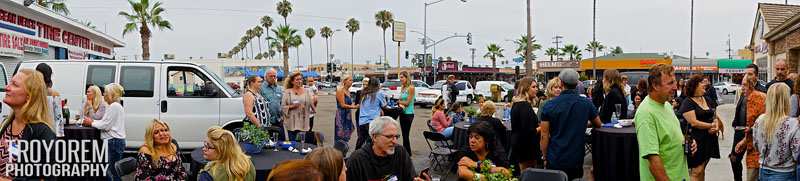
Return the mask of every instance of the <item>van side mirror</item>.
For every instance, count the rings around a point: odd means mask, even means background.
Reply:
[[[205,96],[209,98],[213,98],[218,96],[219,92],[217,89],[212,89],[210,90],[205,92],[206,95]]]

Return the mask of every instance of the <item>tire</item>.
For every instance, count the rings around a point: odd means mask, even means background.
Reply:
[[[466,99],[466,103],[468,104],[472,104],[473,99],[473,95],[467,95]]]
[[[723,95],[725,95],[729,94],[728,90],[727,89],[723,89],[722,91]]]

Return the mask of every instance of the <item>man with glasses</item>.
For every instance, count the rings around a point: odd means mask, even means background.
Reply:
[[[762,91],[762,92],[766,92],[767,89],[771,86],[776,83],[784,83],[790,87],[790,93],[793,92],[793,85],[794,85],[792,80],[788,78],[788,68],[786,63],[782,60],[779,61],[774,64],[775,70],[775,78],[768,83],[767,84]]]
[[[383,116],[375,119],[369,124],[369,132],[372,142],[353,152],[346,162],[347,174],[347,179],[356,181],[369,180],[423,180],[415,176],[415,170],[412,162],[408,154],[404,151],[396,151],[405,149],[398,144],[398,138],[401,136],[399,132],[399,123],[390,117]]]
[[[282,118],[281,102],[282,98],[283,87],[277,83],[277,73],[274,68],[270,68],[266,73],[264,80],[267,82],[262,84],[261,90],[261,94],[267,102],[267,107],[269,112],[273,115],[269,116],[269,120],[270,126],[274,126],[280,129],[280,132],[283,133]],[[283,140],[285,139],[283,134],[279,134],[279,140]]]

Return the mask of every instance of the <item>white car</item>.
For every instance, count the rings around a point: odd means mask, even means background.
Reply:
[[[392,79],[394,80],[389,80],[383,83],[382,86],[382,90],[385,92],[387,97],[392,98],[398,99],[400,98],[401,88],[402,87],[400,81],[397,79]],[[419,103],[420,97],[420,93],[429,90],[429,85],[424,82],[420,80],[412,80],[412,84],[414,84],[415,90],[415,99],[416,103]],[[433,104],[433,101],[431,101],[430,104]]]
[[[718,82],[714,84],[713,85],[713,86],[717,92],[723,94],[721,95],[726,95],[730,93],[735,93],[741,89],[741,87],[740,85],[729,82]]]
[[[475,94],[478,96],[482,96],[486,98],[491,98],[492,96],[491,90],[491,86],[496,84],[500,86],[501,90],[500,89],[501,95],[501,101],[506,101],[510,102],[512,97],[513,97],[513,90],[514,90],[513,86],[509,83],[502,81],[480,81],[476,82],[475,90]]]
[[[350,95],[351,93],[351,98],[356,98],[356,93],[361,90],[363,89],[363,83],[361,82],[353,82],[350,88],[349,89]]]
[[[473,88],[471,83],[465,80],[456,80],[456,86],[459,90],[459,94],[457,95],[456,102],[463,102],[470,103],[475,100],[475,92]],[[444,79],[439,81],[435,82],[433,86],[431,86],[431,89],[433,89],[437,90],[441,95],[442,87],[445,83]]]

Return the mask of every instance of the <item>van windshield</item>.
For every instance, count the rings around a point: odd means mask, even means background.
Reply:
[[[240,95],[224,81],[215,73],[214,72],[209,70],[205,65],[200,65],[201,68],[211,75],[212,78],[221,85],[222,89],[232,96],[233,97],[240,97]]]

